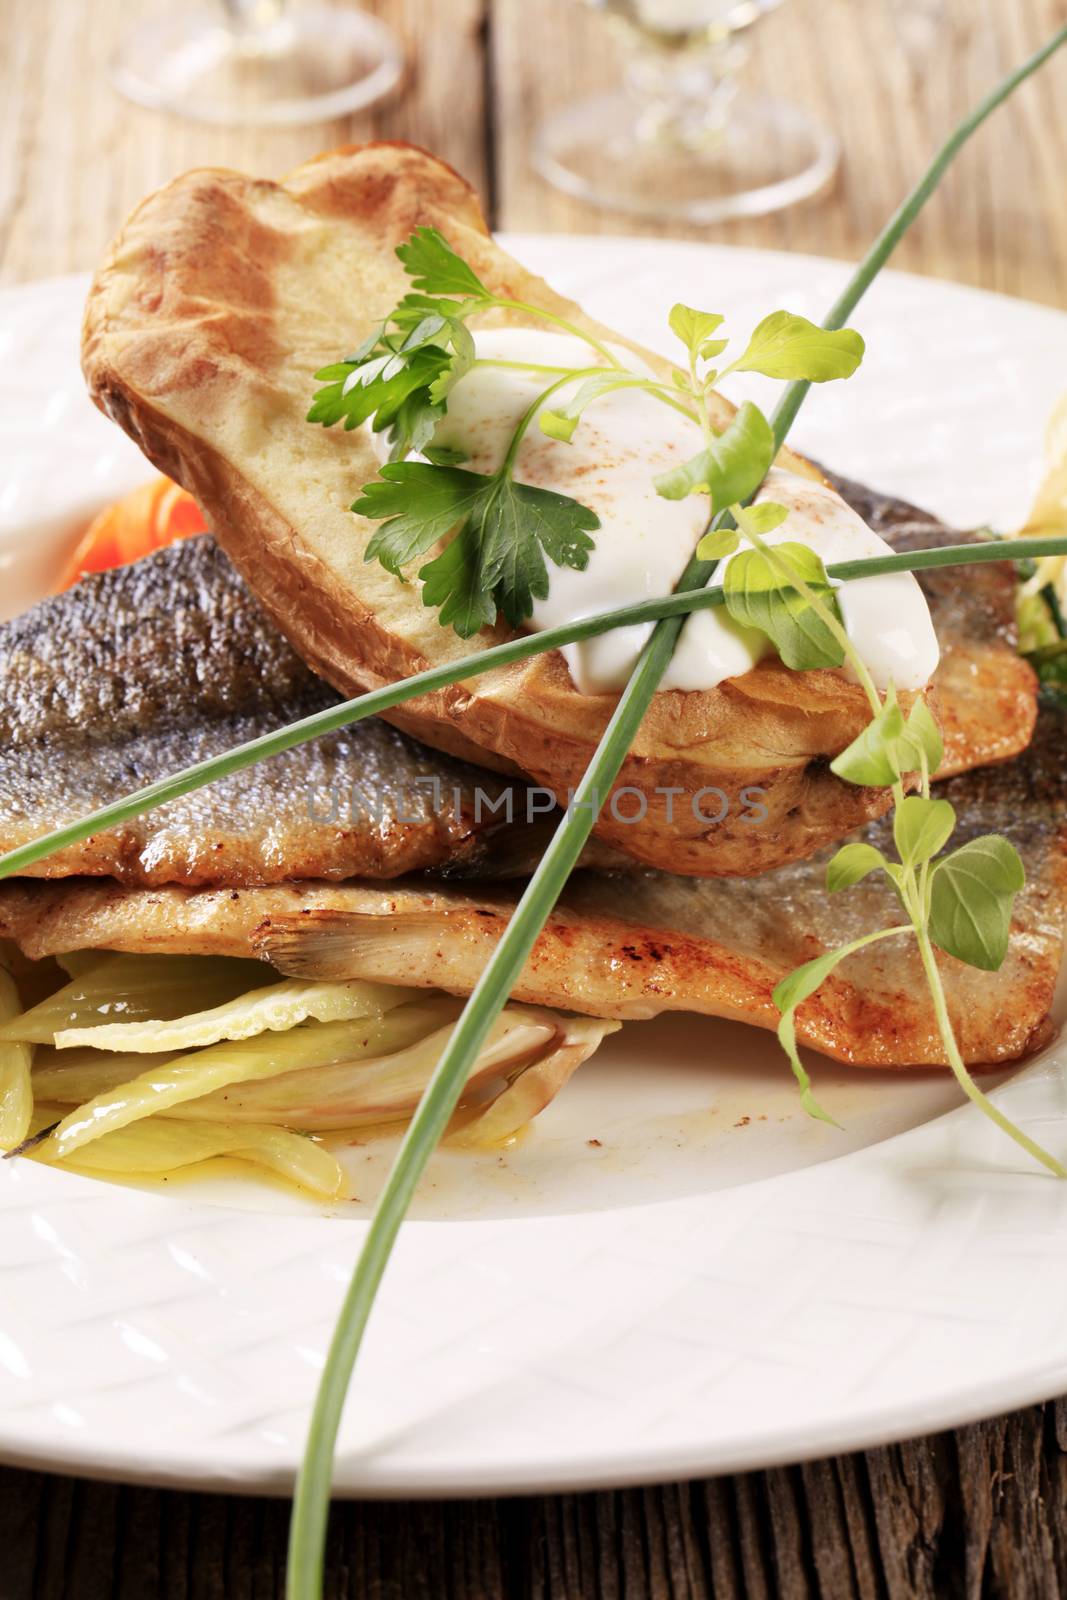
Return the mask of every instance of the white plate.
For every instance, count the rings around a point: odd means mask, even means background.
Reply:
[[[624,1028],[506,1157],[438,1156],[384,1283],[346,1415],[335,1480],[341,1494],[435,1495],[601,1485],[763,1466],[939,1428],[1067,1389],[1067,1188],[1034,1170],[979,1114],[961,1108],[947,1075],[855,1073],[816,1061],[820,1095],[848,1126],[844,1134],[802,1118],[773,1039],[743,1027],[676,1017]],[[10,1459],[127,1479],[278,1490],[290,1485],[324,1351],[366,1222],[361,1203],[324,1214],[253,1182],[124,1189],[18,1162],[0,1164],[0,1453]],[[1038,472],[1042,428],[1067,368],[1067,316],[919,278],[886,275],[858,318],[871,350],[860,377],[814,394],[795,436],[814,455],[962,522],[1014,523]],[[143,475],[143,464],[82,398],[76,351],[82,280],[17,288],[0,297],[0,554],[27,599],[93,504]],[[523,238],[510,247],[609,321],[662,345],[665,313],[675,298],[726,311],[738,332],[780,303],[816,316],[842,282],[845,268],[819,259],[660,242]],[[997,1091],[1009,1113],[1061,1153],[1067,1146],[1067,1053],[1055,1046]],[[371,1196],[389,1152],[376,1144],[353,1153],[361,1195]]]

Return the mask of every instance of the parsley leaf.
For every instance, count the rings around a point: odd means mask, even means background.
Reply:
[[[980,970],[995,971],[1000,968],[1007,954],[1014,899],[1026,880],[1023,865],[1015,848],[1001,835],[987,835],[969,841],[936,865],[932,873],[929,924],[930,937],[941,950]]]
[[[861,363],[865,348],[863,338],[853,329],[825,330],[803,317],[786,311],[777,311],[764,318],[752,333],[747,348],[729,370],[752,371],[769,377],[819,382],[850,377]]]
[[[424,226],[416,229],[406,242],[397,247],[396,253],[416,289],[430,295],[455,295],[485,299],[491,298],[490,293],[467,263],[451,247],[437,229]]]
[[[514,627],[528,619],[534,598],[545,599],[549,591],[549,577],[543,556],[547,555],[555,565],[584,571],[594,544],[588,533],[599,527],[599,518],[581,503],[558,493],[514,482],[510,477],[497,477],[479,512],[482,582],[495,593],[500,610]]]
[[[444,411],[449,391],[474,363],[476,351],[473,336],[460,318],[417,306],[406,321],[394,316],[401,324],[396,331],[380,331],[347,361],[330,365],[315,375],[324,385],[315,396],[306,420],[328,427],[342,421],[348,431],[372,418],[375,431],[388,430],[393,461],[427,445]]]
[[[718,435],[697,455],[681,466],[656,477],[654,481],[657,492],[667,499],[682,499],[694,492],[709,493],[715,511],[745,500],[757,489],[771,464],[775,452],[773,433],[763,413],[752,402],[744,402],[722,434]]]
[[[762,631],[771,641],[786,666],[795,670],[842,666],[844,655],[841,644],[805,597],[760,550],[746,549],[737,554],[726,569],[723,584],[725,606],[730,616],[741,625]],[[838,605],[821,559],[810,547],[793,542],[784,542],[772,548],[772,554],[780,552],[808,586],[836,613]]]
[[[486,481],[482,476],[454,468],[444,468],[420,462],[400,462],[382,467],[380,477],[365,484],[360,497],[351,507],[353,512],[371,519],[384,519],[366,547],[365,561],[378,560],[392,574],[402,577],[402,568],[430,549],[470,515]]]
[[[421,569],[419,575],[423,583],[424,605],[438,607],[440,625],[452,627],[461,638],[469,638],[495,621],[497,607],[491,594],[483,584],[479,563],[478,536],[469,521],[460,527],[457,533],[436,558]]]
[[[348,431],[382,412],[391,423],[403,401],[419,388],[427,390],[450,366],[451,352],[437,345],[427,345],[402,354],[387,349],[359,365],[348,364],[345,379],[331,379],[315,396],[306,420],[329,427],[341,420]],[[333,367],[322,370],[329,373],[338,370]]]
[[[762,535],[775,530],[787,519],[789,512],[787,507],[777,502],[766,500],[761,500],[749,506],[738,507],[735,513],[740,528],[747,534]]]
[[[531,615],[534,599],[546,598],[550,586],[546,557],[556,565],[584,570],[594,543],[589,534],[600,525],[594,512],[564,495],[514,482],[506,473],[484,476],[456,467],[404,461],[383,467],[379,479],[366,484],[353,512],[384,521],[367,546],[365,560],[378,560],[394,575],[456,530],[453,539],[421,572],[424,604],[441,607],[441,622],[467,638],[495,619],[498,609],[512,626],[520,626]]]

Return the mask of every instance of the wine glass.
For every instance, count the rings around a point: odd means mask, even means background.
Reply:
[[[567,106],[544,122],[535,139],[532,158],[538,171],[559,189],[594,204],[633,213],[707,223],[770,212],[816,194],[830,184],[841,153],[837,139],[793,103],[744,89],[736,76],[747,55],[747,30],[782,0],[584,0],[591,9],[607,14],[623,39],[625,81],[620,88]]]
[[[392,31],[376,18],[359,9],[316,3],[289,5],[286,0],[223,0],[213,7],[169,11],[144,22],[123,39],[111,62],[111,81],[126,97],[151,108],[168,110],[195,120],[220,124],[298,124],[342,116],[371,104],[397,85],[403,66],[402,52]]]

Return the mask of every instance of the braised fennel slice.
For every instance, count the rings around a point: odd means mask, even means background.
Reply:
[[[0,1040],[51,1044],[57,1031],[153,1020],[167,1021],[239,998],[257,986],[269,984],[276,974],[261,962],[193,956],[119,954],[112,952],[92,952],[96,960],[75,960],[70,981],[36,1005],[4,1021],[0,1028]]]
[[[113,1176],[162,1175],[224,1156],[269,1170],[319,1197],[344,1195],[344,1168],[322,1138],[398,1124],[409,1118],[449,1041],[462,1002],[437,992],[351,980],[284,980],[266,963],[225,958],[101,954],[71,963],[71,980],[24,1012],[13,979],[0,992],[0,1148],[21,1148],[40,1161]],[[577,1066],[616,1025],[514,1004],[506,1008],[473,1063],[451,1132],[464,1143],[496,1143],[511,1136],[547,1104]],[[219,1003],[193,1010],[207,997]]]
[[[131,1021],[57,1030],[54,1041],[59,1050],[84,1044],[99,1049],[152,1053],[208,1046],[224,1040],[233,1041],[247,1039],[267,1031],[283,1031],[305,1021],[334,1022],[380,1016],[414,996],[415,991],[357,980],[324,984],[286,980],[243,995],[212,1008],[170,1020]]]

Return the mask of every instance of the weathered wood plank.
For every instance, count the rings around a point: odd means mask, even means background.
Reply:
[[[335,1507],[327,1549],[327,1600],[788,1600],[920,1600],[1061,1600],[1067,1593],[1067,1447],[1061,1402],[929,1439],[826,1462],[693,1484],[496,1502],[352,1503]],[[282,1600],[288,1510],[286,1503],[93,1484],[0,1468],[0,1597],[11,1600]]]
[[[796,99],[838,132],[846,154],[837,183],[826,197],[778,215],[702,229],[640,220],[587,206],[552,190],[533,171],[529,159],[530,140],[546,112],[618,80],[618,50],[602,17],[585,13],[573,0],[539,0],[535,14],[527,0],[495,0],[492,47],[497,95],[499,225],[515,229],[682,235],[857,258],[959,117],[1012,65],[1037,46],[1067,15],[1061,0],[790,0],[754,28],[746,79],[753,87]],[[1067,291],[1067,218],[1060,198],[1067,151],[1067,122],[1059,109],[1067,92],[1067,60],[1061,60],[1024,88],[963,156],[897,255],[899,267],[1061,304]]]
[[[207,127],[131,106],[110,88],[105,69],[116,39],[145,15],[159,12],[158,0],[39,0],[4,28],[5,47],[0,69],[0,281],[16,281],[91,267],[126,215],[143,196],[185,169],[204,164],[235,167],[277,177],[321,150],[370,138],[409,138],[434,149],[486,192],[486,85],[482,42],[487,0],[449,0],[446,6],[423,0],[389,0],[366,7],[386,15],[406,44],[409,68],[403,92],[360,115],[299,128],[261,129]]]
[[[1067,1595],[1067,1401],[930,1440],[765,1474],[613,1493],[450,1504],[338,1506],[331,1525],[326,1593],[330,1600],[831,1600],[963,1600],[1043,1600]],[[403,33],[413,65],[403,94],[359,118],[276,132],[207,129],[127,107],[103,83],[112,41],[159,0],[40,0],[6,25],[0,100],[0,277],[10,282],[89,266],[140,195],[186,167],[207,161],[277,175],[322,147],[373,136],[412,138],[438,151],[474,183],[501,225],[517,228],[663,232],[579,206],[548,189],[528,168],[529,138],[545,110],[614,77],[604,25],[571,0],[382,0],[372,5]],[[832,196],[808,207],[695,236],[855,257],[955,118],[1002,71],[1067,16],[1062,0],[791,0],[754,33],[751,80],[802,100],[840,131],[848,156]],[[0,1600],[281,1600],[288,1512],[286,1504],[90,1484],[0,1468]],[[906,245],[899,264],[1061,304],[1067,284],[1067,210],[1061,200],[1067,153],[1067,62],[1030,86],[961,164]]]

